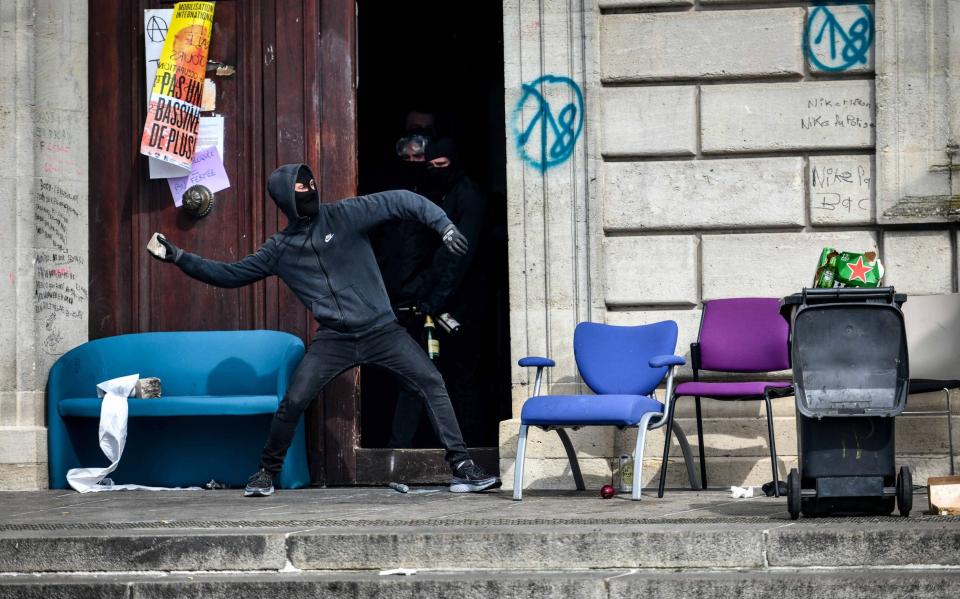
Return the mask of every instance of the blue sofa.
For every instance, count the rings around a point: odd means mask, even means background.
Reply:
[[[47,408],[49,479],[50,488],[67,488],[66,473],[71,468],[109,465],[98,444],[100,404],[96,391],[97,383],[128,374],[161,378],[163,396],[158,399],[129,399],[128,439],[118,468],[109,476],[117,483],[132,483],[156,486],[200,486],[213,479],[231,486],[242,486],[258,466],[260,451],[268,435],[271,419],[305,351],[301,339],[284,332],[262,331],[163,332],[122,335],[87,342],[66,353],[50,368]],[[298,488],[309,484],[304,426],[301,420],[278,481],[281,488]]]

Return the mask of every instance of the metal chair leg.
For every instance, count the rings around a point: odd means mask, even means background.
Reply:
[[[665,438],[660,477],[658,492],[658,498],[663,498],[666,477],[671,439],[673,429],[676,398],[666,397],[666,401],[671,402],[665,433]]]
[[[695,399],[695,403],[697,426],[697,430],[699,449],[700,460],[701,480],[701,487],[704,491],[707,487],[707,478],[705,462],[705,450],[703,432],[701,405],[701,399],[698,395]]]
[[[513,500],[522,501],[522,496],[523,474],[525,452],[528,430],[528,425],[520,425],[515,467],[514,486]]]
[[[582,491],[586,489],[579,465],[575,450],[565,430],[558,428],[556,431],[561,440],[567,455],[575,482],[577,490]]]
[[[950,389],[944,388],[946,399],[946,406],[948,430],[949,456],[950,466],[950,474],[951,476],[955,474],[955,469],[954,446],[952,432],[953,432],[952,421],[952,413],[950,399]]]
[[[777,459],[775,443],[775,439],[773,423],[773,417],[771,401],[769,395],[765,392],[764,399],[766,404],[767,416],[768,433],[774,489],[775,493],[775,497],[779,497],[779,485]]]
[[[633,462],[634,466],[633,470],[631,494],[631,499],[638,502],[641,498],[642,472],[644,456],[645,436],[649,426],[649,423],[654,414],[649,413],[644,415],[638,425],[637,439],[633,456]]]
[[[674,422],[674,432],[679,444],[684,458],[691,490],[698,490],[698,485],[690,447],[686,436],[682,428],[678,422]]]

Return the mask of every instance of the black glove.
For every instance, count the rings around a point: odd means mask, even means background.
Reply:
[[[157,236],[157,241],[165,248],[165,254],[163,258],[161,258],[150,251],[150,255],[159,260],[170,263],[176,262],[176,259],[182,254],[182,250],[174,245],[161,234]]]
[[[467,240],[454,224],[450,223],[442,232],[442,240],[447,250],[458,256],[463,256],[468,252],[469,245]]]

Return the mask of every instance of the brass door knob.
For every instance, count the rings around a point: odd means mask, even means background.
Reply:
[[[214,194],[206,187],[202,185],[194,185],[187,189],[183,195],[183,207],[190,215],[196,218],[201,218],[209,214],[213,207],[214,203]]]

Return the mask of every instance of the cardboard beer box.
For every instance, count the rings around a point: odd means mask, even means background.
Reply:
[[[858,253],[843,251],[838,251],[833,248],[827,247],[822,250],[813,282],[814,288],[861,287],[879,287],[885,271],[882,264],[875,252]]]

